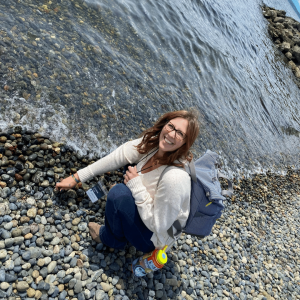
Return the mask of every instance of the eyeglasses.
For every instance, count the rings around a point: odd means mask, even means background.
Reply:
[[[166,130],[169,132],[175,131],[175,136],[178,140],[182,141],[183,140],[188,136],[180,130],[175,129],[175,126],[170,122],[168,122],[165,126]]]

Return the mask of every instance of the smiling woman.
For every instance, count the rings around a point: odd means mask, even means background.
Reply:
[[[193,112],[181,110],[164,114],[152,127],[143,132],[140,138],[126,143],[107,156],[76,173],[74,178],[68,177],[55,186],[60,189],[67,189],[75,186],[78,181],[84,182],[98,175],[121,167],[130,164],[124,176],[124,183],[114,186],[110,191],[107,197],[105,216],[105,225],[89,223],[90,233],[95,241],[103,243],[113,248],[123,248],[128,241],[139,250],[145,252],[149,252],[156,248],[160,248],[172,244],[174,240],[168,235],[167,231],[177,219],[183,228],[189,215],[190,205],[191,181],[184,167],[193,158],[190,149],[198,135],[199,131],[198,115]],[[167,166],[173,166],[164,173],[159,182],[159,178]]]

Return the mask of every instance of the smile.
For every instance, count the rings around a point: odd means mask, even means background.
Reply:
[[[164,139],[166,143],[170,145],[174,145],[175,144],[170,141],[165,137]]]

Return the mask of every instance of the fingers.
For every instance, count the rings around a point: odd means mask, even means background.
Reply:
[[[129,178],[127,172],[125,172],[127,173],[123,175],[124,179],[124,184],[126,185],[129,180]]]
[[[129,165],[128,170],[130,173],[135,172],[137,172],[136,166],[132,167],[131,165],[130,167]]]
[[[59,182],[57,182],[55,186],[56,190],[61,191],[67,190],[64,188],[66,187],[66,183],[64,183],[65,179],[61,178],[60,177]]]

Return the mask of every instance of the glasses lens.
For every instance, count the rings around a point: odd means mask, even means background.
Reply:
[[[167,131],[170,132],[175,130],[175,136],[178,140],[182,141],[186,136],[184,133],[179,130],[176,130],[173,124],[169,123],[167,123],[166,126]]]
[[[166,128],[169,132],[174,130],[174,126],[170,123],[169,122],[166,126]]]
[[[183,140],[184,139],[184,135],[181,131],[177,131],[176,133],[176,137],[180,140]]]

